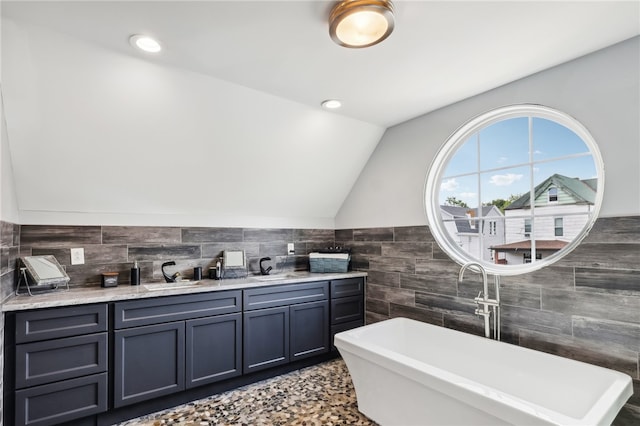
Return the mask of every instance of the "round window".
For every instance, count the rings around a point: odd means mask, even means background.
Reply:
[[[443,250],[458,263],[478,261],[492,274],[513,275],[532,271],[556,261],[576,247],[586,235],[596,220],[603,196],[604,172],[602,159],[594,139],[578,121],[562,112],[540,105],[516,105],[497,109],[472,119],[457,130],[446,142],[437,154],[427,174],[425,193],[426,214],[432,234]]]

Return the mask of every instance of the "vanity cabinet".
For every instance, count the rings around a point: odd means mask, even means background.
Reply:
[[[114,303],[114,407],[120,407],[181,391],[190,388],[222,380],[242,374],[241,362],[242,356],[242,319],[241,310],[242,290],[235,290],[120,302]]]
[[[333,334],[364,325],[364,277],[251,286],[206,292],[27,310],[5,313],[3,425],[112,424],[145,413],[150,407],[163,408],[227,389],[334,357]]]
[[[328,320],[329,316],[329,281],[319,282],[294,284],[244,290],[244,358],[243,369],[244,373],[258,371],[297,360],[329,352]]]
[[[15,389],[14,400],[14,425],[53,425],[106,411],[108,398],[108,311],[106,303],[41,310],[27,311],[7,315],[7,324],[15,324],[15,334],[6,340],[12,343],[5,349],[15,365],[14,375],[6,385]]]
[[[358,277],[331,281],[330,293],[331,295],[331,324],[330,328],[331,336],[331,345],[332,351],[338,351],[333,344],[335,334],[364,325],[364,278]]]

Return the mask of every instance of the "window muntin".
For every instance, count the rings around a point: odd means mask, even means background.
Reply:
[[[604,179],[602,160],[593,138],[582,125],[564,113],[540,105],[516,105],[491,111],[469,121],[451,136],[436,156],[428,173],[425,191],[425,205],[430,228],[440,246],[458,263],[479,259],[487,269],[496,273],[511,275],[535,270],[558,259],[571,250],[583,239],[597,217],[601,202]],[[557,196],[558,201],[549,206],[548,187],[557,187],[556,180],[566,183],[566,178],[578,178],[581,186],[589,179],[594,189],[587,211],[570,211],[578,203]],[[487,222],[485,205],[507,200],[513,204],[516,199],[525,197],[521,207],[503,210],[503,217],[491,218],[501,224],[496,231],[512,237],[502,245],[496,244],[490,223],[489,232],[478,226],[475,235],[469,224]],[[461,241],[455,219],[443,213],[442,208],[446,199],[465,206],[476,213],[465,229],[472,231],[464,234],[466,243],[453,245],[451,241]],[[581,224],[569,235],[563,226],[563,248],[547,249],[548,241],[557,238],[554,218],[559,214],[545,207],[563,208],[564,225],[569,221]],[[499,250],[484,257],[484,253],[511,243],[519,245],[519,260],[510,262],[508,253]],[[529,250],[534,261],[525,267],[522,263],[522,252]],[[524,241],[524,219],[530,219],[528,242]],[[549,184],[541,193],[536,192],[545,182]]]

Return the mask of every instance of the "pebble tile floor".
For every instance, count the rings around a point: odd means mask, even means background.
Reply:
[[[173,425],[190,426],[223,425],[251,426],[255,425],[274,426],[280,425],[301,426],[332,426],[339,425],[376,426],[376,424],[358,411],[355,393],[351,379],[345,364],[340,358],[331,361],[242,387],[234,390],[125,422],[119,426],[156,426]]]

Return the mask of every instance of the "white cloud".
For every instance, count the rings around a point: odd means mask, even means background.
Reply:
[[[502,175],[492,175],[489,182],[497,186],[508,186],[521,179],[524,176],[521,174],[517,174],[510,173]]]
[[[508,159],[508,157],[507,157],[502,156],[497,159],[497,163],[501,164],[505,163]]]
[[[445,181],[441,184],[441,190],[442,190],[450,192],[455,191],[459,186],[459,184],[454,177]]]

